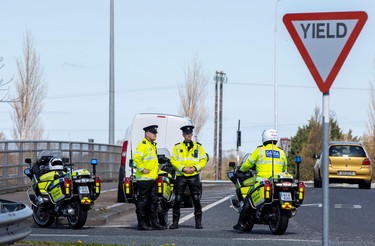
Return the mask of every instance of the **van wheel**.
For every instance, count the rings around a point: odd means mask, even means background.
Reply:
[[[117,198],[117,202],[120,203],[124,203],[125,201],[125,197],[123,191],[122,183],[120,181],[118,184]]]

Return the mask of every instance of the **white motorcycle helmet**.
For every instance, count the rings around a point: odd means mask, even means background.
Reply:
[[[51,171],[62,171],[64,167],[63,166],[63,162],[60,158],[54,157],[49,161],[48,168]]]
[[[276,130],[274,129],[267,129],[263,131],[262,136],[262,142],[263,144],[267,143],[272,142],[275,144],[277,143],[278,139],[278,134]]]

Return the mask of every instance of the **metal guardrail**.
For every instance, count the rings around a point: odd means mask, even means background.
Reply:
[[[97,166],[96,171],[97,173],[103,181],[114,181],[118,179],[118,173],[122,147],[117,145],[101,144],[98,143],[84,142],[54,141],[40,140],[21,140],[17,141],[0,141],[0,194],[2,193],[25,189],[30,185],[30,180],[24,175],[23,171],[28,165],[24,163],[25,158],[31,158],[34,162],[41,151],[49,149],[60,150],[64,156],[69,157],[71,163],[73,163],[75,169],[84,168],[90,171],[92,170],[90,163],[91,159],[94,158],[98,159],[99,164]]]
[[[28,224],[23,222],[32,215],[32,211],[29,207],[24,204],[5,200],[0,199],[0,245],[7,245],[23,239],[30,235],[31,231],[31,227],[27,225]]]

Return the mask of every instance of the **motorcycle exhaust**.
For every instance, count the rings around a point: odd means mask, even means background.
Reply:
[[[297,213],[297,209],[296,208],[292,208],[290,215],[290,217],[294,217]]]

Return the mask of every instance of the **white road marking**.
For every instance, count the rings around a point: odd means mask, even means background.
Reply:
[[[361,205],[349,204],[334,204],[334,208],[341,209],[361,209],[362,207]],[[315,203],[311,204],[303,204],[300,206],[309,207],[317,207],[321,208],[322,207],[322,203]]]
[[[202,212],[206,211],[211,208],[229,199],[232,195],[230,195],[228,196],[223,198],[202,208]],[[194,217],[194,213],[191,213],[187,215],[180,219],[180,224],[188,220],[193,217]]]
[[[319,240],[307,240],[291,239],[285,239],[269,238],[258,238],[260,239],[252,238],[234,238],[231,240],[244,241],[283,241],[300,242],[322,242]]]
[[[66,234],[31,234],[28,236],[39,237],[52,237],[50,236],[55,237],[66,237]],[[91,235],[87,235],[82,234],[78,235],[70,235],[70,237],[88,237]]]
[[[101,193],[112,192],[112,191],[116,191],[119,189],[115,188],[114,189],[104,190],[101,191]]]

